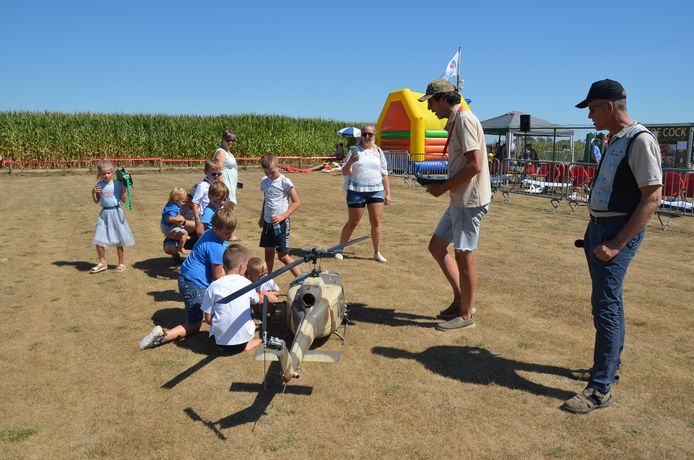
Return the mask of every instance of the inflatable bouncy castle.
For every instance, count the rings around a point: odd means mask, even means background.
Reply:
[[[441,160],[448,133],[444,129],[447,119],[439,120],[434,113],[427,109],[427,102],[419,102],[418,98],[424,95],[408,89],[402,89],[390,93],[385,103],[377,122],[377,144],[384,150],[409,152],[411,160],[415,162],[430,160]],[[466,110],[470,110],[466,102],[462,99],[461,104]]]

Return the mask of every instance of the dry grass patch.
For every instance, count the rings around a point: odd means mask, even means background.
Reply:
[[[389,263],[369,261],[372,251],[369,241],[350,248],[355,254],[340,262],[326,259],[321,265],[341,272],[355,325],[348,329],[346,344],[332,337],[322,347],[343,352],[339,365],[304,363],[302,376],[282,393],[271,365],[269,391],[262,390],[263,368],[248,355],[217,357],[205,334],[154,350],[138,351],[136,342],[155,324],[171,326],[184,319],[176,285],[176,268],[161,250],[158,216],[172,186],[195,184],[201,173],[135,173],[134,210],[125,212],[137,244],[126,250],[127,272],[88,274],[96,256],[90,241],[98,208],[89,199],[92,175],[42,177],[0,176],[0,207],[7,232],[0,242],[0,310],[5,324],[0,340],[0,458],[70,457],[201,458],[288,455],[303,459],[333,453],[350,458],[420,458],[453,457],[492,458],[570,458],[603,456],[689,458],[694,457],[694,284],[694,228],[690,219],[680,219],[664,234],[654,218],[644,245],[631,266],[626,282],[627,339],[622,376],[612,408],[581,417],[559,411],[560,403],[583,387],[568,372],[591,365],[593,341],[587,269],[582,252],[572,246],[585,229],[585,207],[572,214],[564,203],[556,212],[547,200],[512,195],[510,205],[497,198],[483,222],[478,261],[477,329],[443,334],[434,330],[436,312],[450,303],[450,291],[425,246],[446,204],[393,178],[394,203],[385,210],[383,252]],[[341,178],[323,173],[292,175],[303,203],[292,223],[292,245],[306,247],[335,245],[346,216]],[[259,255],[257,221],[262,200],[259,189],[260,171],[241,171],[246,187],[239,192],[239,235],[251,252]],[[354,236],[369,234],[366,219]],[[290,281],[288,273],[277,280],[284,289]],[[116,252],[109,249],[106,253],[113,269]]]

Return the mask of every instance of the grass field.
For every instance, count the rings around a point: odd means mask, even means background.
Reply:
[[[625,285],[627,340],[621,376],[613,407],[578,417],[558,410],[561,402],[585,386],[570,377],[570,371],[591,366],[593,337],[587,268],[582,252],[572,246],[587,224],[585,206],[573,215],[564,202],[556,212],[545,199],[512,195],[508,205],[498,195],[483,223],[478,260],[477,329],[445,333],[434,331],[434,315],[450,302],[450,292],[425,246],[446,203],[393,178],[393,203],[385,211],[383,252],[389,263],[372,262],[370,242],[353,246],[355,256],[323,262],[323,267],[341,272],[355,325],[349,327],[345,344],[334,336],[322,348],[343,351],[340,364],[304,363],[301,376],[282,394],[272,366],[268,392],[262,389],[263,367],[247,354],[217,358],[205,334],[153,350],[139,351],[136,343],[155,324],[171,326],[184,318],[176,286],[177,271],[162,251],[158,220],[169,191],[175,185],[190,186],[202,176],[198,171],[135,173],[134,210],[125,212],[137,244],[126,250],[127,272],[87,273],[97,258],[90,241],[98,208],[88,197],[94,175],[40,176],[0,176],[0,208],[5,232],[0,240],[0,276],[2,331],[0,338],[0,458],[267,458],[273,456],[371,458],[694,458],[694,220],[678,218],[669,232],[662,232],[654,217],[645,241],[631,267]],[[292,243],[298,247],[335,245],[346,216],[341,177],[323,173],[292,175],[303,204],[293,218]],[[239,192],[239,237],[258,256],[259,170],[240,171],[246,187]],[[368,223],[363,221],[354,236],[368,235]],[[277,280],[284,289],[290,281],[286,273]],[[109,264],[115,266],[115,251],[108,249]]]

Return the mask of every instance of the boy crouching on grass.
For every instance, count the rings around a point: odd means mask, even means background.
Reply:
[[[215,342],[220,350],[229,353],[237,353],[241,351],[250,351],[261,343],[261,339],[254,339],[255,333],[255,324],[252,317],[251,306],[258,303],[262,300],[255,290],[251,290],[238,298],[228,303],[219,303],[220,300],[249,285],[251,281],[244,277],[248,262],[248,252],[243,246],[235,245],[226,250],[223,257],[224,276],[211,283],[205,292],[201,306],[204,316],[204,321],[210,325],[210,336],[214,336]]]
[[[188,197],[187,191],[182,187],[174,187],[170,193],[169,198],[162,211],[162,216],[160,222],[160,229],[166,238],[177,241],[176,252],[170,255],[174,256],[180,253],[185,253],[184,246],[189,239],[191,234],[195,229],[195,222],[187,220],[183,214],[182,209],[186,204]]]

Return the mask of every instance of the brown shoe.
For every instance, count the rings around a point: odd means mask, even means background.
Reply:
[[[595,409],[607,407],[612,404],[611,390],[604,395],[593,388],[586,387],[582,392],[578,393],[573,397],[562,404],[561,409],[572,413],[583,414],[588,413]]]
[[[578,380],[585,381],[589,381],[591,376],[591,369],[581,369],[570,372],[571,378]],[[620,376],[619,369],[617,369],[612,384],[618,384],[620,381]]]

